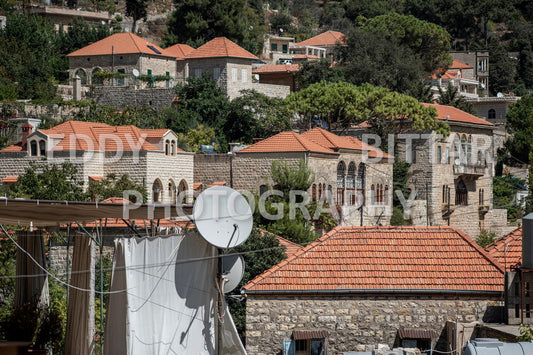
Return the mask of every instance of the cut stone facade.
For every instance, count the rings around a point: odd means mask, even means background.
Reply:
[[[329,331],[329,336],[326,340],[329,354],[351,351],[362,351],[374,349],[375,344],[384,343],[391,347],[399,345],[397,333],[400,328],[418,328],[436,331],[438,336],[437,349],[446,352],[446,321],[469,322],[477,321],[490,322],[500,322],[502,318],[503,304],[500,296],[492,295],[448,295],[444,294],[388,295],[384,292],[380,294],[366,293],[362,295],[321,295],[312,296],[304,294],[298,295],[263,295],[247,293],[246,306],[246,349],[250,355],[281,354],[283,340],[291,338],[293,330],[304,329],[319,329]]]
[[[121,108],[127,106],[141,106],[150,107],[155,109],[159,109],[171,106],[172,100],[175,96],[175,89],[173,88],[166,89],[162,88],[136,89],[133,87],[123,86],[119,87],[109,86],[99,86],[93,88],[93,97],[96,103],[103,105],[114,106]]]

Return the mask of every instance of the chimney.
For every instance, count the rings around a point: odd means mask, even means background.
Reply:
[[[30,124],[26,122],[26,123],[22,125],[22,146],[25,146],[27,142],[27,138],[32,132],[33,126]]]
[[[526,269],[533,269],[533,213],[530,213],[522,218],[522,267]]]

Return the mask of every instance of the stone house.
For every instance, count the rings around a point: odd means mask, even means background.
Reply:
[[[479,82],[479,90],[484,93],[489,93],[489,74],[490,56],[488,51],[453,51],[449,53],[454,60],[467,64],[466,65],[473,66],[473,71],[474,79]],[[486,94],[483,96],[487,96]]]
[[[291,49],[291,53],[298,55],[312,55],[321,58],[328,58],[332,60],[335,49],[339,46],[346,46],[346,37],[343,33],[335,31],[327,31],[316,36],[295,44]]]
[[[279,59],[289,59],[293,57],[293,54],[290,53],[290,49],[292,48],[295,43],[295,37],[290,37],[278,36],[270,34],[265,41],[263,48],[263,52],[261,58],[266,61],[270,64],[278,64]]]
[[[417,347],[421,350],[434,348],[441,351],[450,351],[445,327],[447,321],[466,322],[480,321],[489,322],[500,321],[503,306],[503,268],[465,234],[451,227],[410,227],[338,227],[249,282],[243,289],[246,296],[246,347],[249,354],[289,354],[321,354],[320,350],[327,349],[327,355],[342,352],[372,350],[377,343],[384,343],[390,346]]]
[[[66,55],[69,61],[69,76],[71,80],[76,76],[80,77],[82,86],[96,83],[93,75],[99,71],[114,72],[124,74],[123,78],[113,79],[113,86],[135,85],[141,87],[148,86],[144,82],[137,78],[136,73],[148,79],[160,76],[168,77],[168,80],[154,81],[149,85],[157,87],[174,87],[177,70],[177,60],[173,54],[163,54],[164,50],[158,46],[143,39],[131,33],[117,33]]]
[[[163,50],[163,54],[176,58],[177,63],[176,64],[176,71],[175,76],[178,81],[182,81],[186,78],[185,71],[185,56],[195,50],[194,48],[188,45],[184,44],[176,44]]]
[[[68,121],[49,129],[39,129],[33,133],[30,125],[23,126],[22,141],[0,150],[0,180],[12,183],[32,164],[60,164],[68,162],[74,165],[78,171],[78,180],[83,182],[85,189],[91,180],[99,181],[109,174],[127,174],[136,182],[146,187],[149,202],[164,203],[175,203],[178,194],[193,186],[193,153],[187,153],[177,147],[177,135],[169,129],[140,129],[134,126],[110,126],[103,123]]]
[[[352,137],[342,137],[318,128],[300,134],[293,132],[282,132],[238,151],[234,154],[214,155],[195,155],[194,183],[201,183],[205,186],[218,182],[225,182],[235,189],[261,193],[275,184],[269,175],[273,161],[282,160],[293,166],[298,166],[300,160],[304,160],[314,175],[314,182],[308,192],[313,200],[328,199],[331,205],[337,206],[338,216],[342,225],[373,225],[377,224],[388,225],[392,211],[392,172],[393,158],[380,150],[369,146]],[[368,163],[369,158],[373,158],[373,163]]]
[[[396,135],[396,155],[411,164],[408,176],[408,186],[412,191],[409,216],[415,225],[434,225],[442,226],[449,225],[459,228],[474,238],[483,230],[493,231],[498,235],[507,230],[507,211],[493,208],[492,180],[494,176],[493,145],[493,124],[454,107],[436,104],[423,104],[437,109],[437,118],[447,122],[450,127],[450,136],[443,138],[437,136],[435,132],[414,132],[407,128],[404,132],[405,136]]]
[[[264,84],[268,84],[288,86],[290,88],[290,92],[293,92],[297,90],[297,82],[298,74],[300,69],[300,65],[296,64],[280,64],[276,65],[264,65],[256,69],[251,72],[259,77],[259,83]]]
[[[478,98],[478,88],[481,84],[476,79],[474,67],[456,60],[453,60],[452,65],[443,74],[437,75],[436,73],[432,74],[432,85],[431,89],[435,98],[439,98],[439,87],[445,92],[450,84],[458,89],[459,94],[467,98]]]

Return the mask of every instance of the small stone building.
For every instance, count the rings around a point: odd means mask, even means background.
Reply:
[[[316,128],[305,133],[283,132],[258,142],[233,154],[217,155],[195,155],[195,183],[200,183],[205,187],[217,182],[224,182],[235,189],[261,193],[274,184],[270,176],[271,166],[274,161],[281,160],[292,166],[297,166],[302,159],[314,174],[314,183],[308,192],[313,200],[327,199],[336,206],[341,225],[388,225],[392,212],[392,173],[393,157],[352,137],[341,137],[320,128]],[[369,157],[374,161],[368,164]]]
[[[259,76],[259,83],[264,84],[284,85],[289,87],[291,92],[297,91],[297,81],[300,69],[300,65],[296,64],[279,64],[277,65],[264,65],[258,68],[253,70],[253,74]]]
[[[87,188],[90,180],[101,180],[109,174],[127,174],[136,182],[146,187],[149,202],[174,203],[180,192],[193,187],[193,153],[187,153],[177,147],[177,135],[169,129],[140,129],[134,126],[110,126],[104,123],[68,121],[49,129],[40,129],[33,133],[30,124],[23,127],[22,141],[0,150],[0,180],[12,183],[32,164],[45,165],[71,163],[78,169],[78,181],[82,181]]]
[[[346,37],[343,33],[335,31],[327,31],[318,35],[293,45],[290,51],[293,54],[297,55],[301,54],[306,55],[312,55],[321,58],[325,58],[332,59],[335,50],[340,46],[346,46]]]
[[[327,354],[369,350],[379,343],[391,346],[416,347],[424,351],[433,347],[441,351],[450,351],[447,342],[446,321],[469,322],[477,321],[494,322],[501,320],[503,308],[503,268],[462,232],[450,227],[338,227],[249,282],[244,288],[246,296],[246,347],[249,354],[280,354],[284,348],[284,354],[315,354],[318,349],[327,349]]]
[[[94,84],[98,82],[93,75],[99,71],[104,71],[124,74],[124,77],[113,79],[113,86],[135,85],[142,87],[149,85],[159,87],[174,87],[177,70],[177,60],[173,54],[165,54],[162,48],[131,33],[116,33],[71,53],[67,55],[69,62],[69,76],[72,80],[75,76],[80,77],[82,85]],[[147,78],[168,77],[169,80],[149,82],[142,81],[133,74],[135,69],[140,76]]]

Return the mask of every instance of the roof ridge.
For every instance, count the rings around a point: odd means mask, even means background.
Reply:
[[[134,45],[137,49],[138,50],[140,51],[138,52],[142,52],[141,47],[140,49],[136,42],[136,38],[135,37],[134,38],[132,33],[128,32],[128,34]]]
[[[473,247],[488,261],[493,264],[504,274],[505,270],[503,266],[497,261],[493,259],[487,251],[480,246],[468,236],[463,232],[460,229],[456,228],[450,227],[451,228],[457,232],[461,237],[464,240]]]
[[[485,248],[485,250],[492,247],[496,247],[499,242],[504,240],[510,237],[513,237],[518,238],[523,236],[521,235],[516,235],[515,237],[514,233],[523,228],[521,227],[517,227],[508,233],[496,239]]]

